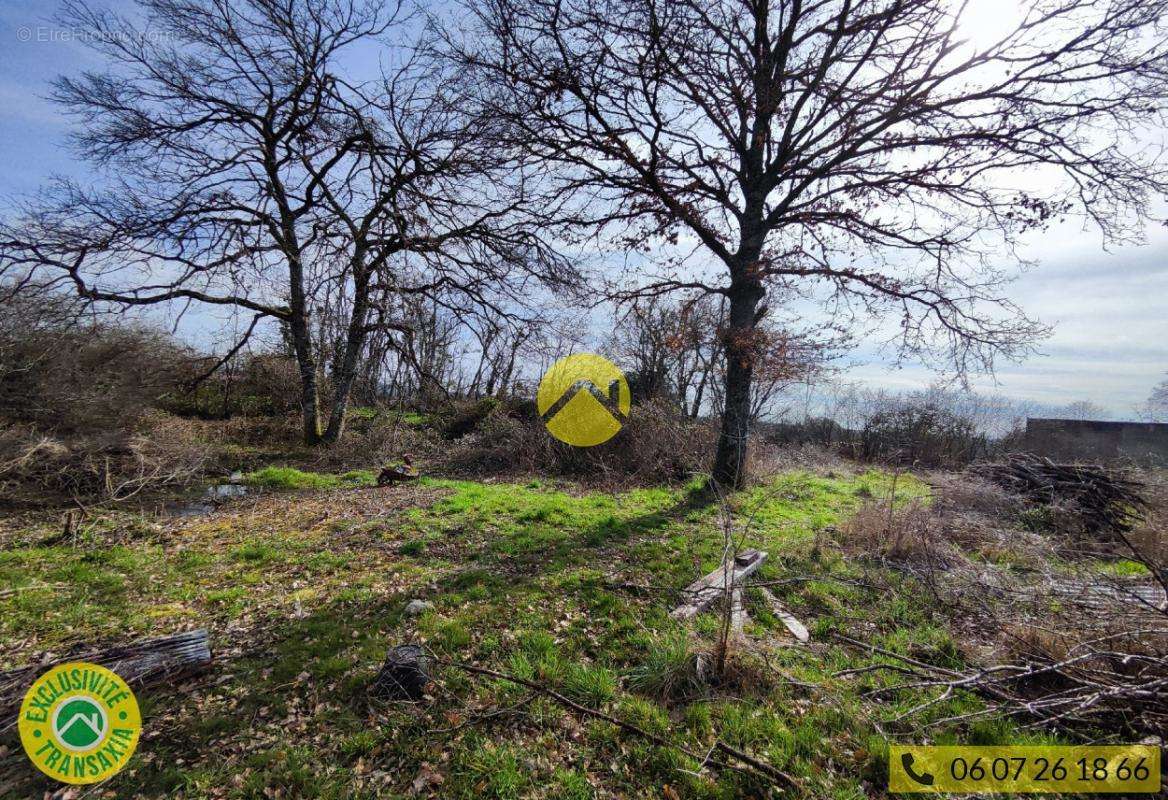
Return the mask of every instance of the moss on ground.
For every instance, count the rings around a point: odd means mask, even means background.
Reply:
[[[203,517],[175,520],[111,513],[73,542],[51,544],[55,521],[28,519],[9,525],[0,559],[0,615],[0,660],[9,667],[77,641],[104,640],[209,625],[218,659],[211,673],[180,687],[141,691],[146,734],[130,767],[103,787],[119,797],[401,797],[419,794],[458,798],[735,797],[766,795],[768,787],[738,772],[711,772],[681,753],[625,735],[608,723],[580,718],[517,685],[441,668],[433,695],[419,705],[372,704],[364,693],[389,645],[419,640],[442,658],[481,664],[546,683],[576,699],[704,753],[718,737],[797,776],[804,797],[859,798],[882,792],[888,748],[878,732],[912,733],[897,716],[923,700],[921,692],[904,692],[876,704],[863,694],[889,680],[874,672],[858,682],[835,674],[872,663],[832,635],[859,635],[884,648],[949,667],[962,660],[942,621],[910,576],[881,571],[878,584],[830,545],[831,534],[866,497],[888,495],[892,480],[879,472],[827,476],[791,472],[731,498],[749,545],[770,551],[760,576],[815,633],[813,647],[793,647],[757,593],[750,592],[749,646],[741,649],[731,681],[715,689],[687,679],[687,663],[713,642],[718,619],[707,613],[686,626],[668,617],[672,596],[657,589],[682,586],[720,561],[717,507],[698,487],[646,488],[612,494],[545,485],[423,479],[411,487],[364,489],[372,475],[326,476],[271,467],[248,476],[257,485],[300,490],[264,494]],[[37,796],[54,787],[31,771],[10,730],[0,760],[0,791],[11,797]],[[940,726],[935,740],[1018,741],[1014,727],[994,721]],[[937,720],[976,709],[976,701],[959,698],[934,705],[927,717]],[[899,499],[926,494],[920,481],[900,475]],[[434,604],[417,618],[403,612],[415,596]]]
[[[291,467],[270,466],[243,475],[243,482],[249,485],[268,489],[289,490],[328,489],[350,487],[372,486],[376,484],[377,473],[371,470],[354,470],[338,475],[307,472]]]

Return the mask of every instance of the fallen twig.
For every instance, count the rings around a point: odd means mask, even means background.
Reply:
[[[625,731],[646,739],[658,745],[675,749],[700,763],[708,762],[708,754],[704,756],[686,747],[602,711],[584,706],[546,686],[509,674],[460,662],[451,661],[435,657],[435,663],[472,673],[504,680],[529,688],[580,714],[610,723]],[[757,775],[776,783],[791,788],[799,788],[800,784],[795,778],[770,764],[741,751],[718,739],[713,745],[713,749],[742,763]],[[716,762],[730,768],[739,769],[743,768],[724,762]]]

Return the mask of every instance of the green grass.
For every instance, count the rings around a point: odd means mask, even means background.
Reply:
[[[661,637],[645,637],[642,643],[643,656],[628,673],[628,685],[631,690],[661,700],[686,700],[702,693],[703,684],[698,673],[697,655],[688,636],[678,630]]]
[[[330,489],[349,487],[372,486],[376,484],[377,472],[370,470],[353,470],[340,475],[334,475],[302,471],[291,467],[269,466],[254,472],[246,473],[243,477],[244,482],[249,485],[268,489],[285,490]]]
[[[355,406],[348,409],[348,418],[351,420],[371,421],[377,418],[379,414],[379,410],[375,408],[367,406]]]
[[[1106,574],[1118,577],[1143,577],[1151,574],[1147,566],[1142,563],[1136,561],[1125,559],[1099,563],[1096,569]]]
[[[443,659],[479,664],[544,683],[585,706],[599,708],[703,754],[718,737],[777,765],[802,781],[801,797],[863,797],[880,789],[887,750],[879,730],[910,738],[917,728],[894,718],[926,696],[913,690],[873,703],[860,695],[893,679],[876,672],[851,682],[835,673],[872,663],[869,657],[829,638],[842,631],[938,666],[959,667],[962,658],[937,609],[911,577],[888,570],[872,576],[830,547],[830,533],[869,496],[887,496],[891,478],[878,472],[830,476],[791,472],[731,498],[748,543],[771,553],[760,580],[808,577],[772,589],[815,632],[814,648],[781,646],[787,635],[757,596],[748,593],[752,647],[737,654],[733,679],[716,688],[698,678],[697,655],[710,653],[719,621],[713,613],[682,624],[668,617],[673,597],[656,589],[682,586],[717,565],[721,550],[716,508],[693,485],[601,493],[534,480],[521,484],[422,479],[408,503],[390,490],[364,489],[373,473],[329,475],[271,466],[247,476],[255,486],[318,492],[293,496],[268,493],[230,513],[164,523],[122,512],[108,516],[81,545],[38,546],[57,521],[29,522],[0,553],[0,585],[22,588],[0,596],[0,656],[5,667],[23,663],[28,652],[59,651],[71,642],[126,638],[197,626],[210,626],[217,664],[204,680],[140,692],[148,731],[131,765],[106,787],[118,797],[413,797],[415,780],[436,796],[475,798],[662,797],[664,785],[686,799],[765,796],[766,787],[739,773],[706,769],[676,750],[645,742],[601,721],[583,719],[513,683],[437,667],[429,699],[414,705],[371,703],[365,692],[390,646],[418,640]],[[938,728],[936,738],[1011,740],[1016,728],[1000,721]],[[54,788],[28,769],[1,796],[39,796]],[[929,711],[933,720],[977,709],[977,700],[954,698]],[[923,483],[901,475],[897,501],[926,495]],[[434,603],[422,616],[405,617],[403,608],[415,596]]]

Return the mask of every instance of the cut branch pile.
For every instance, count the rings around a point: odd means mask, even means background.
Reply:
[[[869,691],[869,697],[892,696],[907,690],[924,690],[932,696],[896,717],[893,722],[915,720],[916,716],[961,693],[977,694],[987,702],[985,708],[954,717],[935,718],[924,724],[926,728],[1002,713],[1021,718],[1034,727],[1056,728],[1066,731],[1106,731],[1131,737],[1163,732],[1168,726],[1168,678],[1162,656],[1155,653],[1137,653],[1124,646],[1124,640],[1134,635],[1164,635],[1164,630],[1128,631],[1079,643],[1059,660],[1037,660],[957,671],[919,661],[840,635],[839,640],[892,661],[836,673],[836,678],[884,670],[909,677],[906,681]]]
[[[1114,471],[1097,465],[1057,464],[1046,458],[1028,454],[1014,454],[1002,462],[975,465],[971,470],[985,479],[1038,504],[1047,505],[1065,504],[1073,506],[1093,530],[1123,533],[1131,530],[1147,509],[1147,503],[1142,494],[1143,484],[1123,477]]]

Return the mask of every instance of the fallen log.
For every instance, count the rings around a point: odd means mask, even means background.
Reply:
[[[690,619],[707,608],[723,595],[727,587],[727,569],[732,570],[728,580],[731,587],[739,585],[762,566],[768,556],[766,552],[751,549],[740,552],[731,564],[725,564],[691,584],[682,592],[686,600],[669,614],[674,619],[683,620]]]
[[[50,660],[0,673],[0,713],[6,722],[15,722],[15,714],[28,688],[42,673],[59,664],[80,661],[97,664],[108,668],[132,686],[145,686],[173,680],[200,672],[211,664],[212,660],[207,629],[199,629],[166,636],[140,640],[126,644],[102,648],[77,647]]]

